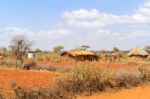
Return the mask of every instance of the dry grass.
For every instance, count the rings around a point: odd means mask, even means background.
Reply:
[[[140,73],[141,73],[141,77],[142,81],[147,82],[149,82],[150,80],[150,68],[148,67],[141,66],[139,69]]]
[[[21,94],[23,98],[24,97],[41,97],[45,99],[51,98],[54,99],[69,99],[81,94],[91,95],[92,93],[106,91],[111,88],[112,89],[128,88],[140,85],[141,84],[146,81],[149,81],[150,77],[149,75],[150,73],[147,69],[141,69],[140,67],[139,71],[135,72],[130,71],[126,70],[118,70],[118,72],[115,72],[110,69],[101,67],[93,64],[94,65],[91,64],[87,65],[81,65],[78,67],[77,67],[69,73],[61,77],[57,78],[57,79],[54,86],[52,88],[48,89],[41,88],[40,90],[30,90],[30,91],[19,88],[20,89],[15,90],[16,96],[20,97]],[[33,99],[31,98],[24,98],[27,99]],[[145,78],[146,76],[146,80]]]
[[[111,63],[103,62],[80,62],[76,63],[74,62],[70,63],[67,59],[68,58],[63,58],[55,54],[49,53],[45,53],[41,55],[41,53],[40,53],[35,60],[36,64],[41,66],[38,70],[57,72],[67,73],[61,77],[57,78],[56,82],[55,80],[55,85],[52,85],[52,89],[46,86],[51,86],[51,79],[56,77],[44,72],[38,73],[31,71],[26,73],[26,71],[10,70],[0,70],[1,84],[1,85],[5,86],[4,84],[10,85],[10,81],[16,84],[12,87],[15,94],[16,98],[21,99],[66,99],[71,98],[77,95],[84,94],[91,95],[92,93],[106,91],[111,88],[111,89],[126,88],[137,86],[143,83],[148,82],[150,81],[150,70],[144,67],[140,67],[138,72],[137,70],[138,64],[134,62],[129,63],[125,62],[124,63],[120,62]],[[11,62],[12,63],[9,59],[7,63],[5,59],[5,64],[8,63],[7,66],[10,66]],[[30,87],[29,89],[25,89],[24,86],[26,86]],[[74,69],[72,69],[68,68],[68,65]],[[0,99],[2,95],[4,94],[0,94]],[[45,88],[43,86],[44,84]],[[37,58],[42,58],[40,59]]]
[[[140,70],[135,72],[130,71],[126,70],[118,70],[118,72],[113,72],[112,70],[104,68],[102,68],[93,64],[94,65],[87,65],[78,67],[74,70],[67,76],[57,79],[55,90],[55,93],[57,93],[57,95],[64,98],[64,99],[68,96],[75,96],[84,93],[91,95],[93,93],[98,92],[105,91],[109,88],[115,89],[126,88],[137,86],[141,84],[147,80],[149,81],[150,77],[149,75],[150,71],[146,70],[144,70],[144,72]],[[146,75],[146,79],[143,79],[143,75]]]

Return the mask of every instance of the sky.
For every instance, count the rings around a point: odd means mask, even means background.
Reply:
[[[111,50],[115,46],[122,50],[128,50],[138,45],[143,47],[150,44],[150,4],[150,0],[0,0],[0,47],[5,47],[9,45],[10,41],[13,36],[18,34],[22,34],[29,38],[29,39],[33,41],[33,48],[39,48],[45,50],[51,50],[55,46],[60,45],[64,45],[65,49],[71,49],[76,48],[82,45],[88,45],[94,50]]]

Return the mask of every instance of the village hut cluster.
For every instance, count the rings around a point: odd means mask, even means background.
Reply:
[[[77,61],[87,61],[85,60],[91,61],[95,61],[99,60],[99,56],[93,51],[79,50],[68,50],[70,51],[65,51],[60,54],[61,56],[65,56],[75,59]],[[128,52],[128,57],[131,58],[140,58],[144,59],[148,57],[149,55],[149,53],[144,50],[139,46],[136,46],[136,47]],[[110,53],[111,59],[109,59],[113,61],[111,62],[115,62],[117,60],[117,56],[120,56],[117,54],[119,53]],[[118,59],[118,61],[120,61],[120,57]]]
[[[73,49],[73,50],[64,51],[59,54],[64,57],[69,57],[77,61],[97,61],[101,59],[102,60],[100,55],[99,55],[98,51],[90,51],[77,49]],[[126,53],[130,59],[130,57],[138,58],[142,58],[144,59],[150,57],[149,53],[144,50],[139,46],[136,46],[135,48],[129,51],[126,51],[125,55]],[[105,61],[109,60],[113,60],[111,61],[113,62],[117,61],[115,60],[120,61],[120,56],[118,59],[118,56],[122,53],[124,56],[124,52],[118,51],[120,52],[115,53],[117,52],[111,52],[111,51],[109,52],[108,50],[109,54],[107,53],[104,54],[106,59],[104,59]],[[36,56],[35,54],[37,53],[34,51],[29,51],[27,57],[28,55],[28,59],[30,60],[34,60]],[[5,49],[0,49],[0,58],[3,58],[3,56],[6,51]]]

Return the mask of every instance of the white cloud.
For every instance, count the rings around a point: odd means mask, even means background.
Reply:
[[[90,11],[83,9],[79,9],[81,10],[70,11],[72,12],[67,12],[67,11],[63,13],[63,17],[67,20],[69,25],[80,27],[101,27],[113,24],[119,24],[132,22],[132,21],[128,15],[120,16],[112,14],[104,13],[102,13],[95,9],[89,10]]]
[[[150,7],[150,2],[147,2],[143,5],[146,7]]]
[[[99,17],[99,12],[95,9],[93,9],[90,11],[83,9],[78,10],[80,11],[72,11],[70,15],[70,12],[64,12],[63,16],[68,18],[71,19],[77,18],[78,19],[94,19]]]
[[[69,37],[73,35],[73,32],[69,30],[60,28],[56,29],[52,29],[47,31],[41,31],[38,33],[37,34],[41,35],[39,36],[44,36],[44,38],[47,38],[51,40],[60,39]]]
[[[87,10],[85,9],[74,10],[70,12],[66,11],[64,12],[62,16],[66,19],[69,25],[79,27],[89,28],[98,27],[102,27],[111,25],[122,24],[135,24],[146,23],[150,23],[150,2],[149,2],[147,3],[146,3],[139,7],[134,14],[130,15],[117,15],[109,13],[104,13],[100,12],[96,9]]]
[[[8,46],[10,42],[12,36],[19,34],[22,34],[26,36],[31,40],[33,40],[33,41],[35,45],[35,47],[45,48],[49,46],[46,45],[53,43],[55,45],[56,43],[55,42],[59,41],[61,42],[68,38],[72,38],[71,37],[73,34],[74,33],[69,30],[61,28],[51,29],[47,31],[32,31],[24,28],[14,27],[7,27],[5,28],[1,28],[0,31],[0,39],[3,41],[5,41],[5,45],[4,43],[3,46]]]
[[[150,23],[150,2],[148,2],[144,4],[137,9],[136,13],[132,15],[132,19],[133,17],[137,22],[142,23]]]

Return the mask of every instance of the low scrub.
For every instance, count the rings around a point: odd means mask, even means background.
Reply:
[[[26,97],[24,98],[18,98],[21,99],[32,99],[34,96],[34,99],[68,99],[76,97],[78,95],[82,94],[91,95],[92,93],[105,91],[109,88],[115,89],[126,88],[137,86],[141,84],[146,81],[150,81],[150,70],[143,68],[141,68],[140,66],[139,71],[135,72],[126,70],[119,70],[115,72],[114,72],[110,69],[103,68],[99,66],[92,64],[94,65],[88,64],[90,65],[85,65],[77,67],[73,70],[67,74],[62,76],[62,77],[57,78],[57,79],[53,88],[47,89],[40,88],[29,91],[24,90],[20,89],[15,90],[16,96],[19,97]]]
[[[3,93],[2,95],[0,92],[0,99],[4,99]]]
[[[122,70],[118,70],[116,73],[116,87],[130,87],[139,85],[142,81],[141,79],[141,75],[140,72],[136,71],[137,72],[133,71],[135,72],[123,69]]]
[[[150,68],[146,67],[148,68],[141,66],[139,69],[139,70],[141,74],[141,78],[143,82],[149,82],[150,80]]]
[[[38,66],[34,69],[39,70],[46,71],[57,72],[62,73],[66,73],[71,71],[71,68],[70,68],[66,66],[58,66],[60,67],[52,66]]]
[[[48,95],[46,89],[40,87],[33,89],[25,89],[17,86],[12,89],[14,90],[16,97],[15,95],[16,99],[50,99],[47,97],[51,97],[49,96]]]

